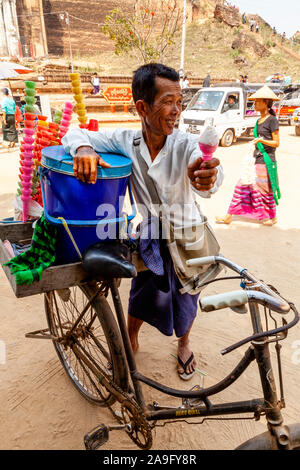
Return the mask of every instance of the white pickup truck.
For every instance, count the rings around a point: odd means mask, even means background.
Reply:
[[[239,137],[243,135],[249,135],[254,128],[258,117],[257,113],[251,109],[247,110],[247,91],[241,86],[237,86],[201,88],[195,95],[187,106],[186,110],[182,112],[179,123],[179,129],[183,131],[195,134],[201,134],[206,126],[211,125],[215,127],[219,137],[221,146],[229,147]]]

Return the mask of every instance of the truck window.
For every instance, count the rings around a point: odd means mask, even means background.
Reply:
[[[228,94],[225,101],[221,111],[222,113],[226,112],[230,110],[238,110],[240,106],[240,97],[239,93],[228,93]]]
[[[199,94],[197,93],[188,105],[187,109],[192,110],[213,111],[217,110],[221,102],[224,92],[222,91],[206,90],[208,91],[201,91]]]

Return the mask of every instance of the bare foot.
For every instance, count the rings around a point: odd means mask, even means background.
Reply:
[[[262,222],[263,225],[267,226],[271,226],[277,223],[277,218],[275,217],[276,218],[268,219]]]
[[[178,341],[178,348],[177,353],[182,362],[185,363],[188,361],[192,354],[192,352],[188,345],[189,343],[186,341],[182,341],[182,337]],[[195,370],[196,365],[196,361],[194,357],[187,366],[185,371],[184,370],[180,364],[178,362],[178,369],[177,369],[179,374],[183,374],[184,372],[188,375],[188,374],[192,374]]]
[[[215,219],[216,222],[222,224],[229,224],[231,223],[232,215],[230,214],[228,214],[224,217],[220,217],[216,216]]]

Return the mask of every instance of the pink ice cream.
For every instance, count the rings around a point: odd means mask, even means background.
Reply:
[[[202,157],[203,161],[206,161],[211,159],[214,153],[218,146],[219,140],[219,138],[215,128],[211,126],[207,126],[201,135],[199,141],[199,145],[200,149],[202,152]]]

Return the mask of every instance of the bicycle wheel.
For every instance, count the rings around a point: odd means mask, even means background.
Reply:
[[[276,445],[275,437],[268,431],[250,439],[238,446],[235,450],[273,450]],[[292,424],[288,426],[290,433],[290,438],[291,442],[292,450],[300,450],[300,424]]]
[[[111,379],[122,389],[128,391],[128,375],[123,347],[118,327],[106,298],[101,294],[95,299],[75,329],[70,338],[66,341],[66,335],[73,325],[96,291],[96,284],[91,285],[85,284],[62,290],[52,291],[45,294],[45,309],[50,333],[60,338],[59,342],[53,340],[54,347],[64,368],[75,387],[87,400],[100,406],[109,406],[116,401],[114,397],[105,387],[100,384],[97,376],[84,362],[81,356],[92,357],[94,366],[104,369],[111,375]],[[75,353],[72,347],[73,343],[77,345],[81,354]],[[108,363],[112,366],[107,368]]]

